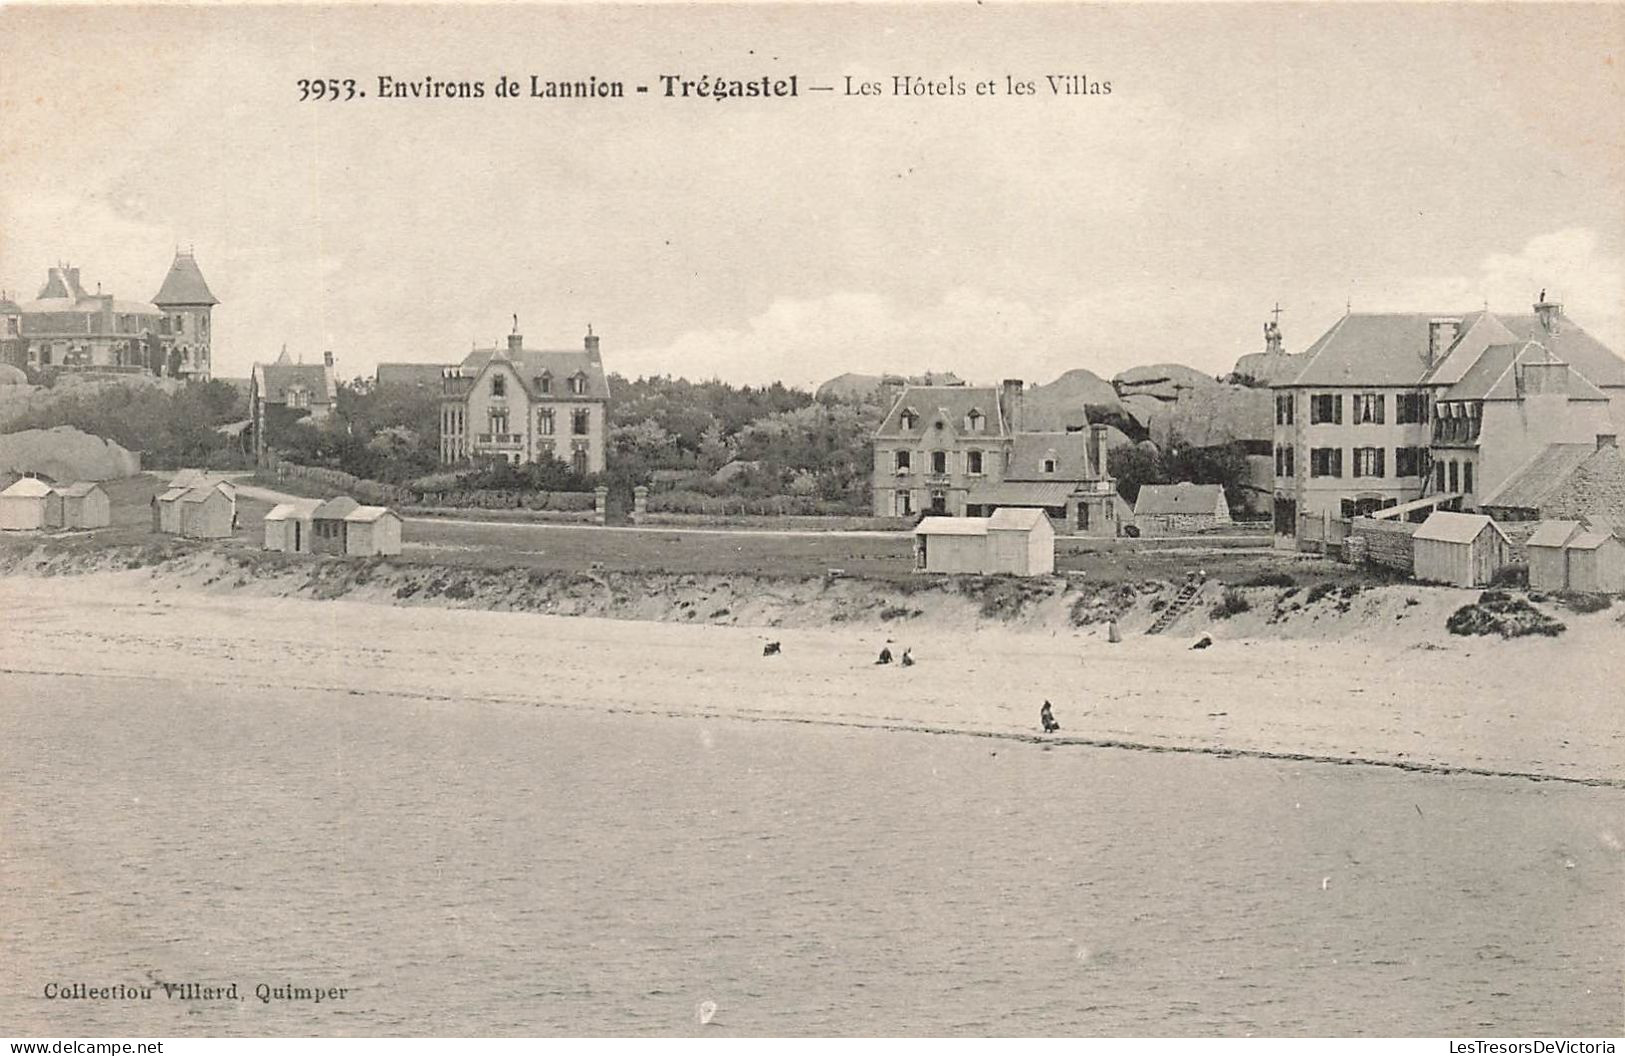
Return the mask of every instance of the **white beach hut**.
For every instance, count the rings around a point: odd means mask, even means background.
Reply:
[[[0,493],[0,530],[37,530],[46,527],[47,501],[52,492],[51,486],[40,480],[30,477],[21,477]]]
[[[1416,579],[1465,587],[1486,587],[1499,570],[1507,564],[1511,543],[1503,530],[1486,515],[1436,511],[1413,535],[1413,568]]]
[[[344,516],[346,554],[362,556],[392,555],[401,553],[402,519],[394,511],[382,506],[359,506]]]

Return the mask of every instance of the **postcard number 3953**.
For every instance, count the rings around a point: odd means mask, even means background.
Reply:
[[[296,81],[296,86],[300,92],[299,101],[316,101],[325,100],[332,101],[349,100],[366,94],[357,90],[355,79],[301,79]]]

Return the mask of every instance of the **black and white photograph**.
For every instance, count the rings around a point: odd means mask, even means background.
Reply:
[[[1625,3],[322,3],[3,3],[0,20],[0,1024],[10,1052],[184,1052],[201,1039],[830,1038],[1359,1039],[1433,1053],[1612,1054],[1625,1031]]]

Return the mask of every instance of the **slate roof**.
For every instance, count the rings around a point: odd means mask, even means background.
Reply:
[[[1480,507],[1512,508],[1539,510],[1573,475],[1579,468],[1598,452],[1593,444],[1577,443],[1550,444],[1507,478],[1494,492],[1479,502]]]
[[[332,403],[335,398],[334,383],[328,367],[321,364],[291,364],[280,362],[255,365],[262,380],[261,398],[270,403],[285,403],[288,388],[303,387],[310,394],[310,403],[316,405]]]
[[[1022,482],[1008,481],[974,486],[968,490],[965,500],[967,504],[976,505],[1042,506],[1047,507],[1064,506],[1076,488],[1073,482],[1065,481],[1043,482]]]
[[[1546,331],[1536,315],[1530,314],[1517,316],[1497,315],[1497,319],[1520,339],[1537,342],[1551,352],[1555,358],[1568,363],[1595,386],[1625,386],[1625,361],[1565,316],[1560,316],[1556,335]]]
[[[609,390],[601,359],[583,350],[541,350],[523,349],[516,353],[503,349],[477,349],[469,353],[461,363],[463,373],[476,378],[492,360],[499,357],[509,362],[533,398],[566,399],[573,396],[566,384],[567,379],[579,372],[586,376],[586,392],[574,398],[608,400]],[[553,379],[552,392],[545,394],[540,392],[537,380],[546,371]]]
[[[1419,384],[1428,370],[1427,357],[1430,321],[1437,319],[1464,319],[1462,313],[1352,313],[1344,316],[1302,354],[1306,364],[1290,386],[1409,386]]]
[[[211,292],[193,255],[189,252],[177,252],[170,269],[152,302],[158,306],[211,306],[220,303]]]
[[[1487,525],[1506,539],[1505,532],[1486,515],[1436,511],[1421,525],[1412,538],[1416,540],[1467,543],[1474,541]]]
[[[1568,367],[1567,395],[1572,399],[1605,401],[1608,397],[1573,367],[1535,341],[1488,346],[1460,379],[1442,394],[1441,400],[1519,400],[1518,374],[1520,365],[1560,362]]]
[[[1091,458],[1091,433],[1086,430],[1066,432],[1023,432],[1014,434],[1010,463],[1004,479],[1015,481],[1093,481],[1101,478],[1101,474]],[[1043,471],[1044,459],[1055,457],[1056,470],[1050,474]]]
[[[1172,485],[1146,484],[1140,488],[1134,508],[1135,515],[1187,514],[1213,515],[1217,513],[1218,502],[1222,495],[1222,486],[1215,484],[1195,484],[1188,481]]]
[[[875,434],[879,439],[923,438],[930,432],[936,432],[935,423],[940,420],[956,435],[996,438],[1006,436],[1007,428],[999,403],[999,389],[990,387],[946,386],[907,386],[903,391]],[[965,418],[972,409],[979,410],[986,419],[981,432],[969,433],[965,431]],[[901,422],[904,411],[912,409],[918,417],[913,429],[905,430]]]
[[[375,378],[378,385],[386,384],[431,387],[437,389],[441,386],[443,371],[454,364],[422,363],[381,363],[376,367]]]

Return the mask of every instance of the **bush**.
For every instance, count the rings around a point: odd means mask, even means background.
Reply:
[[[1232,616],[1251,610],[1251,604],[1240,591],[1233,589],[1226,589],[1219,602],[1215,604],[1211,610],[1210,615],[1215,619],[1227,619]]]
[[[1336,592],[1338,588],[1335,583],[1327,581],[1318,584],[1311,588],[1304,597],[1305,604],[1312,604]]]
[[[1577,613],[1592,613],[1606,610],[1610,608],[1613,601],[1612,597],[1606,594],[1578,593],[1558,595],[1558,602],[1570,610]]]
[[[1283,571],[1271,571],[1257,574],[1240,584],[1247,587],[1273,587],[1292,588],[1296,586],[1296,581],[1290,574]]]
[[[1521,565],[1509,565],[1498,570],[1491,579],[1490,587],[1528,588],[1528,567]]]
[[[1499,634],[1503,639],[1531,635],[1556,636],[1566,630],[1565,625],[1541,612],[1521,598],[1514,598],[1501,591],[1490,590],[1482,593],[1477,603],[1461,607],[1447,620],[1447,631],[1457,635],[1478,635]]]

